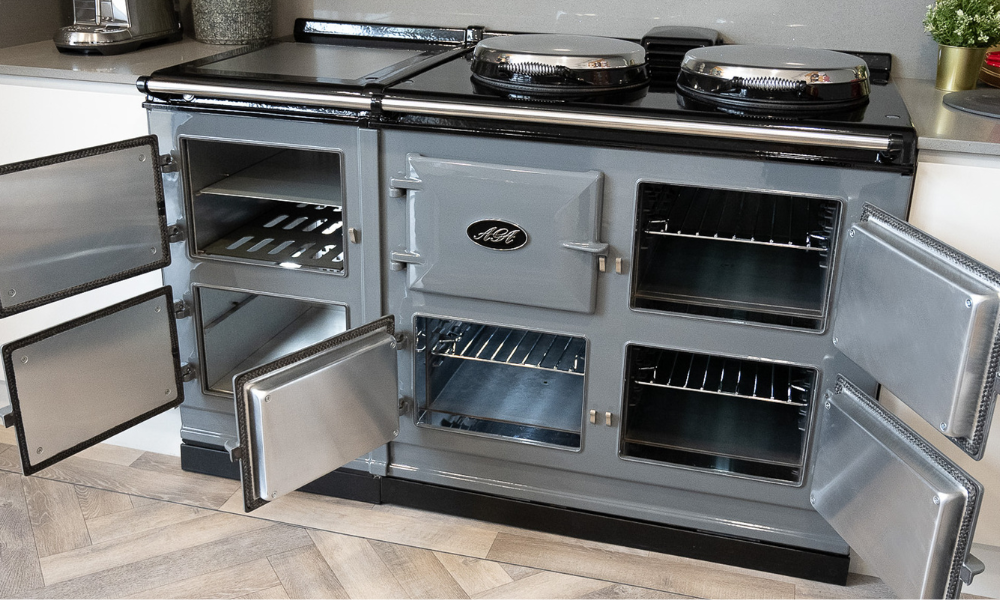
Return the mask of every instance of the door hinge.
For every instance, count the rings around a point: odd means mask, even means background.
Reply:
[[[243,448],[232,440],[226,440],[224,443],[224,447],[228,454],[231,462],[234,463],[243,460]]]
[[[405,333],[400,332],[394,335],[394,342],[393,349],[400,351],[406,349],[408,339]]]
[[[399,399],[398,409],[399,411],[399,415],[403,416],[407,415],[409,410],[410,405],[410,401],[408,397],[403,397]]]
[[[14,426],[15,418],[15,414],[11,406],[6,406],[0,410],[0,420],[4,428],[10,428]]]
[[[417,190],[421,189],[422,181],[415,178],[398,177],[390,179],[388,196],[395,198],[400,198],[405,196],[407,190]]]
[[[179,171],[179,165],[170,154],[159,155],[159,164],[161,173],[171,173]]]
[[[181,374],[183,382],[188,382],[193,381],[196,377],[196,370],[194,366],[189,363],[183,363],[181,366]]]
[[[175,243],[183,241],[186,239],[184,228],[182,224],[179,222],[168,226],[167,231],[169,243]]]
[[[174,302],[173,307],[174,314],[176,319],[183,319],[191,316],[191,312],[190,307],[184,300],[179,300]]]

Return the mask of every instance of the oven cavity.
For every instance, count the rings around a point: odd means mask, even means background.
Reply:
[[[801,481],[810,409],[817,373],[815,369],[780,363],[693,353],[630,345],[627,350],[626,398],[620,449],[621,456],[748,476],[797,483]]]
[[[189,199],[193,233],[191,253],[198,258],[212,258],[342,274],[344,269],[343,196],[341,181],[341,154],[334,152],[200,140],[185,140],[184,144],[189,180]]]
[[[586,342],[585,338],[429,317],[416,317],[416,423],[421,426],[447,429],[534,444],[577,449],[581,447],[585,378]]]
[[[200,341],[207,393],[231,396],[233,392],[233,379],[236,375],[334,336],[347,330],[347,308],[340,305],[301,300],[292,298],[202,287],[195,287],[198,305]]]
[[[841,207],[839,200],[768,193],[703,188],[657,183],[641,183],[638,189],[636,248],[636,267],[631,300],[632,307],[807,329],[821,330],[825,324],[830,282],[832,252]]]

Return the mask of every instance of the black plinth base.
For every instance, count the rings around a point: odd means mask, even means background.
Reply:
[[[386,503],[545,532],[725,564],[839,585],[846,585],[849,563],[849,556],[738,538],[561,507],[530,502],[390,477],[377,477],[358,471],[339,469],[304,487],[301,491],[376,504]],[[229,459],[226,451],[186,444],[181,447],[182,469],[189,471],[239,480],[239,469]]]

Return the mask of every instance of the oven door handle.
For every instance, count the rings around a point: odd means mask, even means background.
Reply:
[[[609,248],[609,244],[596,242],[562,242],[562,246],[568,249],[592,254],[597,255],[606,254]]]

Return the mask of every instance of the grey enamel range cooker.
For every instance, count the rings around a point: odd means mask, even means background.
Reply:
[[[304,67],[299,56],[358,52],[358,45],[306,44],[314,36],[371,41],[371,27],[302,21],[298,41],[176,67],[144,80],[153,138],[7,167],[0,174],[3,201],[19,225],[4,232],[2,283],[20,293],[0,303],[6,315],[161,266],[168,288],[6,347],[4,357],[25,473],[34,472],[182,400],[186,456],[230,456],[238,462],[248,511],[340,467],[370,475],[388,499],[469,515],[483,505],[534,516],[534,522],[611,523],[638,544],[650,531],[680,546],[730,549],[697,555],[829,580],[845,576],[849,543],[903,596],[955,595],[977,565],[968,553],[982,488],[870,398],[880,380],[970,454],[981,456],[994,395],[1000,276],[903,223],[913,175],[913,135],[894,88],[873,86],[863,114],[765,122],[726,112],[690,109],[654,80],[632,98],[511,99],[509,91],[483,90],[473,76],[473,43],[501,37],[479,30],[408,30],[413,37],[364,51],[366,70],[347,73],[342,66]],[[65,185],[75,186],[79,216],[57,244],[39,234],[38,197],[58,206]],[[108,202],[111,184],[132,186],[131,202]],[[870,535],[873,522],[903,538]]]

